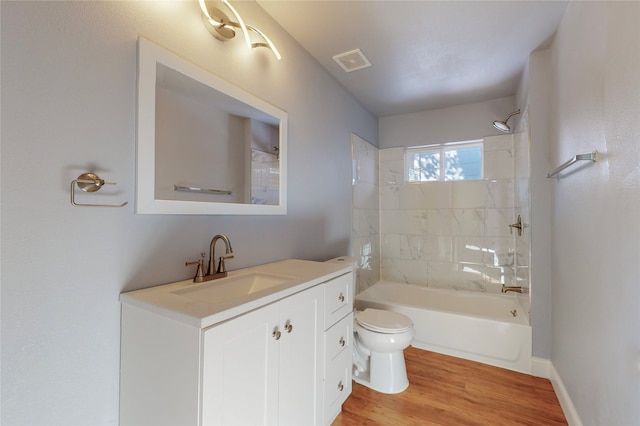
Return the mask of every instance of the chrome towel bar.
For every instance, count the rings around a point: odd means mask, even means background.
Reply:
[[[203,193],[216,194],[231,195],[232,191],[228,190],[224,190],[204,188],[198,187],[189,186],[173,185],[173,189],[176,191],[189,192],[196,192]]]
[[[578,154],[574,156],[569,160],[561,165],[551,172],[547,173],[546,177],[549,178],[555,177],[563,170],[570,166],[579,161],[584,161],[586,160],[594,162],[596,161],[596,157],[597,151],[595,150],[590,153],[582,154]]]

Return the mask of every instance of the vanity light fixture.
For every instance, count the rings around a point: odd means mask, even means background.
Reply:
[[[209,32],[217,39],[221,41],[226,41],[234,38],[236,33],[235,29],[240,29],[249,48],[265,47],[270,49],[274,54],[279,61],[281,56],[276,47],[266,35],[255,27],[246,24],[232,5],[226,0],[221,0],[221,3],[225,5],[231,12],[235,19],[234,23],[218,6],[218,1],[208,0],[199,0],[199,4],[202,12],[202,21]],[[253,32],[260,36],[263,41],[259,42],[252,42],[250,38],[249,31]]]

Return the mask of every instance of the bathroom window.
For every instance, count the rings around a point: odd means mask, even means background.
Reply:
[[[435,181],[481,180],[483,176],[483,147],[482,140],[474,140],[476,141],[457,142],[435,145],[407,148],[405,152],[405,178],[408,183]]]

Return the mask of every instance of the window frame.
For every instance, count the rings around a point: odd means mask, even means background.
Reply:
[[[484,179],[484,139],[474,139],[476,140],[460,141],[409,147],[405,147],[404,152],[404,181],[408,184],[415,184],[435,182],[475,181]],[[445,152],[453,150],[453,146],[459,149],[480,147],[480,177],[477,179],[446,179],[445,173]],[[417,153],[439,153],[439,162],[438,179],[426,180],[410,180],[410,159],[411,155]]]

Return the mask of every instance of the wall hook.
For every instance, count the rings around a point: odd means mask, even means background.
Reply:
[[[77,179],[71,181],[70,194],[70,199],[73,206],[109,207],[123,207],[129,203],[126,201],[119,205],[112,204],[99,204],[77,203],[75,201],[75,184],[82,190],[86,192],[95,192],[102,188],[105,185],[115,185],[115,182],[106,182],[94,173],[85,173],[80,175]]]

